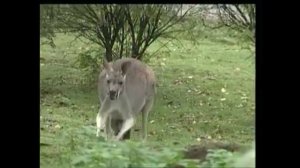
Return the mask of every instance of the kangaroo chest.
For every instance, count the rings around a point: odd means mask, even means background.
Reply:
[[[118,119],[126,118],[129,116],[135,115],[139,113],[143,107],[145,103],[145,100],[142,101],[142,103],[137,103],[133,101],[130,101],[130,99],[124,95],[123,96],[116,100],[106,100],[108,101],[104,103],[109,106],[108,111],[111,115],[113,118]]]

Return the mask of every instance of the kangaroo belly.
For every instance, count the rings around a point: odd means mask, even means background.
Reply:
[[[120,110],[113,110],[111,113],[111,117],[114,119],[120,120],[124,120],[122,119],[124,118]]]

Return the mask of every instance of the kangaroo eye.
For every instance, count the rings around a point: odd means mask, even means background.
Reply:
[[[108,85],[110,82],[110,80],[107,80]]]
[[[119,85],[122,85],[124,83],[121,81],[120,80]]]

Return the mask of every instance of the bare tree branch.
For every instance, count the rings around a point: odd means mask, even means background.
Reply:
[[[101,47],[105,48],[106,52],[105,56],[108,60],[125,55],[141,59],[149,46],[156,40],[164,35],[172,33],[176,31],[169,29],[181,21],[191,9],[191,8],[183,12],[183,5],[163,5],[159,4],[143,5],[95,5],[89,4],[87,5],[59,5],[58,11],[60,12],[55,14],[59,25],[56,30],[56,31],[76,33],[76,39],[82,37],[88,39],[88,40],[97,44]]]

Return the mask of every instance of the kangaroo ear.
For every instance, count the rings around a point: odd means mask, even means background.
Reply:
[[[126,73],[123,77],[124,82],[126,79]]]
[[[127,71],[131,64],[131,62],[127,61],[129,62],[124,62],[121,66],[122,75],[124,75],[122,76],[126,75]]]
[[[109,63],[105,57],[104,56],[103,62],[103,66],[106,70],[111,71],[113,70],[110,62]]]

